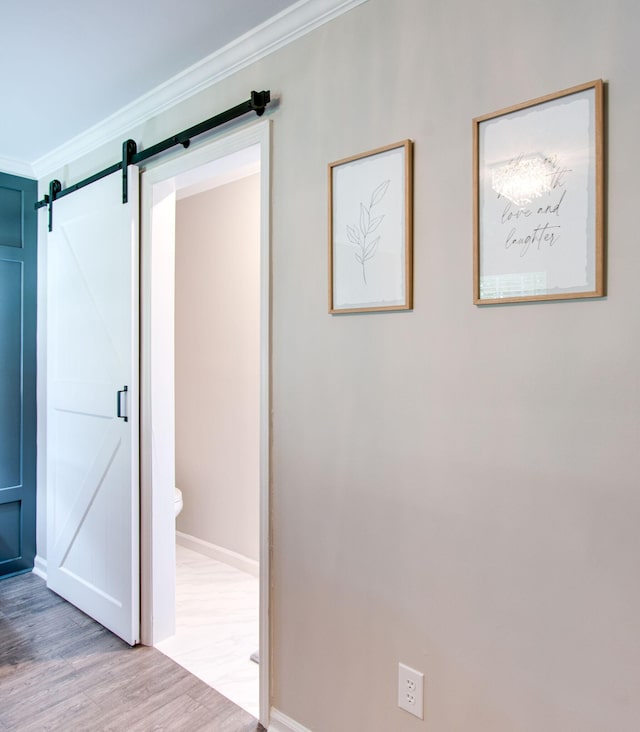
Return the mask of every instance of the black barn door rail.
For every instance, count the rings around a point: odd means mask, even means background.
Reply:
[[[122,159],[118,162],[81,181],[63,189],[60,180],[52,180],[49,185],[49,193],[34,205],[36,210],[48,206],[49,219],[48,228],[52,232],[53,216],[53,202],[120,170],[123,176],[122,189],[122,203],[128,203],[128,190],[127,169],[129,165],[140,163],[177,145],[188,148],[192,138],[253,111],[259,116],[263,114],[270,101],[270,90],[258,92],[252,91],[249,100],[174,135],[138,153],[136,142],[130,139],[125,141],[122,146]]]

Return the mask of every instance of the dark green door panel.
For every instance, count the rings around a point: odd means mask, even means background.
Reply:
[[[36,274],[37,266],[36,215],[33,205],[37,198],[36,181],[0,173],[0,577],[31,570],[35,555],[36,488]]]

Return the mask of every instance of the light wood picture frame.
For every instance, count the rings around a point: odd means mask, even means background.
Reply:
[[[329,163],[329,313],[334,314],[403,310],[413,308],[412,274],[413,202],[413,178],[412,141],[406,140]]]
[[[596,80],[473,119],[474,278],[473,297],[477,305],[529,301],[603,297],[605,293],[604,266],[604,159],[603,81]]]

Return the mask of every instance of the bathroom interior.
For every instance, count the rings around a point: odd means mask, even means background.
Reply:
[[[179,189],[176,195],[175,268],[175,392],[176,634],[157,645],[162,652],[250,713],[258,717],[259,571],[260,325],[260,174],[256,163]]]

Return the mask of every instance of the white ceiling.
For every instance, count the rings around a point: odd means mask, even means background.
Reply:
[[[222,48],[291,6],[321,4],[318,0],[112,0],[105,2],[97,0],[8,0],[2,3],[0,29],[0,168],[32,168],[36,161],[182,71]]]

